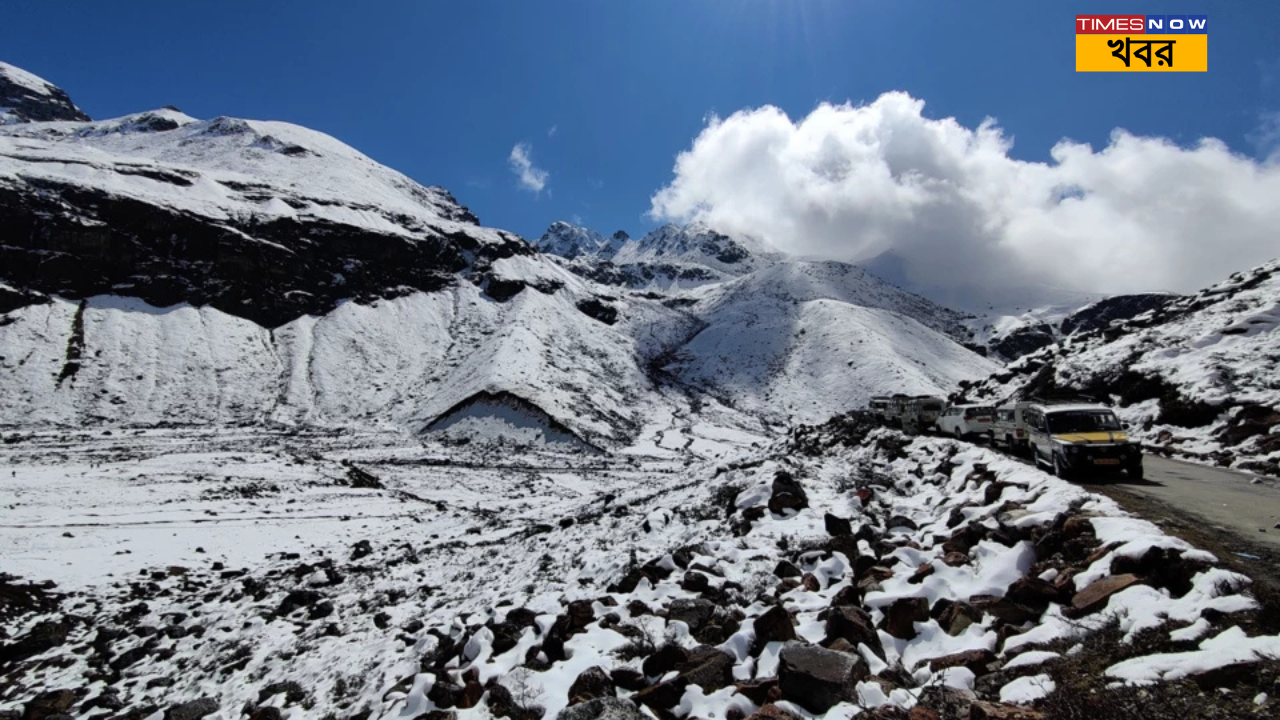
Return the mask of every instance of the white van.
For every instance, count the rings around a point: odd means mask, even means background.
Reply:
[[[936,427],[939,432],[959,438],[963,438],[979,436],[986,437],[991,429],[995,413],[993,407],[986,405],[974,405],[958,405],[947,408],[936,420]]]

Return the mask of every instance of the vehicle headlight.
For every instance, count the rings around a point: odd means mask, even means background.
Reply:
[[[1069,454],[1073,454],[1077,453],[1080,449],[1077,445],[1071,444],[1065,444],[1063,447],[1065,451]]]

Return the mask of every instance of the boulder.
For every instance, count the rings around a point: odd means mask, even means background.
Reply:
[[[824,516],[824,524],[826,532],[832,536],[848,536],[853,534],[852,524],[849,519],[839,517],[827,512]]]
[[[929,618],[929,604],[927,599],[923,597],[898,598],[885,609],[884,627],[885,631],[897,638],[909,640],[915,638],[917,634],[913,624],[917,622],[927,622]]]
[[[696,650],[692,653],[687,669],[681,668],[680,678],[686,685],[697,685],[707,694],[725,687],[733,683],[733,674],[734,658],[722,651],[709,647],[702,651]]]
[[[1050,603],[1059,600],[1059,589],[1054,584],[1036,577],[1026,576],[1015,581],[1006,592],[1005,597],[1020,605],[1027,607],[1037,612],[1042,613]]]
[[[877,655],[884,659],[885,655],[879,635],[874,626],[870,615],[859,607],[843,606],[831,609],[826,618],[826,637],[823,644],[829,644],[841,638],[856,648],[859,644],[864,644]]]
[[[652,678],[659,678],[679,666],[689,661],[688,651],[678,645],[666,644],[650,655],[643,661],[642,668],[645,675]]]
[[[569,706],[601,698],[616,696],[616,689],[611,676],[598,666],[593,666],[582,672],[569,688],[568,693]]]
[[[633,702],[624,699],[607,697],[596,699],[566,708],[558,714],[556,720],[649,720]]]
[[[772,487],[772,495],[767,506],[771,512],[781,514],[788,510],[798,510],[808,507],[808,498],[803,488],[790,472],[783,470],[776,472]]]
[[[610,678],[615,686],[627,690],[634,692],[643,689],[646,685],[645,677],[642,672],[629,667],[620,667],[613,669],[610,673]]]
[[[1045,717],[1043,713],[1023,706],[989,702],[977,701],[970,706],[969,720],[1040,720]]]
[[[804,574],[798,567],[789,561],[785,560],[781,560],[776,566],[772,574],[779,578],[800,577]]]
[[[714,614],[716,607],[712,602],[702,598],[681,598],[672,601],[668,607],[668,621],[683,621],[689,628],[692,633],[696,633],[711,619]]]
[[[759,708],[756,712],[746,718],[746,720],[800,720],[800,718],[795,714],[785,710],[772,703],[766,703]]]
[[[24,705],[23,720],[43,720],[49,717],[66,713],[77,701],[78,695],[75,691],[68,689],[41,692]]]
[[[199,720],[218,711],[219,707],[216,701],[211,698],[203,698],[173,705],[165,712],[165,720]]]
[[[990,672],[990,665],[996,661],[996,656],[992,651],[985,649],[976,649],[956,653],[932,659],[929,664],[930,670],[934,672],[953,667],[965,667],[978,676],[984,675]]]
[[[999,597],[987,595],[976,595],[969,598],[969,603],[973,608],[992,615],[998,619],[1011,625],[1021,625],[1038,619],[1041,613],[1018,603],[1007,597]]]
[[[1106,576],[1094,582],[1076,594],[1072,599],[1072,612],[1078,616],[1091,614],[1104,608],[1113,594],[1139,583],[1139,578],[1131,574]]]
[[[817,714],[824,713],[840,702],[857,700],[856,683],[866,678],[870,673],[866,663],[861,657],[817,647],[794,644],[783,647],[779,657],[778,679],[783,698]]]
[[[776,605],[754,619],[753,626],[755,633],[757,647],[763,647],[767,642],[796,640],[796,635],[790,614],[781,606]]]

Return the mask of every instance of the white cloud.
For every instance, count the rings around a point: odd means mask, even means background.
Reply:
[[[557,134],[558,130],[558,125],[553,125],[548,129],[547,134],[548,137],[553,137]]]
[[[537,193],[544,189],[549,179],[549,173],[534,166],[530,158],[531,146],[527,143],[517,143],[512,149],[508,159],[511,171],[517,175],[519,187]]]
[[[1061,288],[1108,293],[1155,289],[1191,291],[1280,254],[1280,164],[1258,162],[1232,153],[1220,142],[1209,138],[1190,148],[1117,130],[1103,150],[1065,140],[1053,147],[1049,164],[1010,158],[1011,141],[990,119],[974,130],[951,119],[934,120],[922,116],[924,102],[895,91],[862,106],[824,104],[796,123],[774,106],[741,111],[725,119],[713,117],[689,149],[677,157],[672,181],[653,196],[650,214],[659,219],[702,220],[725,232],[752,235],[788,252],[863,262],[890,251],[901,259],[906,278],[917,287],[949,290],[957,297],[1009,300],[1013,288]]]

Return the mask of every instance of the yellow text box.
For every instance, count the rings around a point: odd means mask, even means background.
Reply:
[[[1207,72],[1207,35],[1180,34],[1164,35],[1150,34],[1111,35],[1095,34],[1076,34],[1076,71],[1161,72]],[[1165,44],[1171,40],[1174,44],[1170,51]],[[1123,57],[1129,57],[1128,67],[1124,62]],[[1172,57],[1172,64],[1163,61]]]

